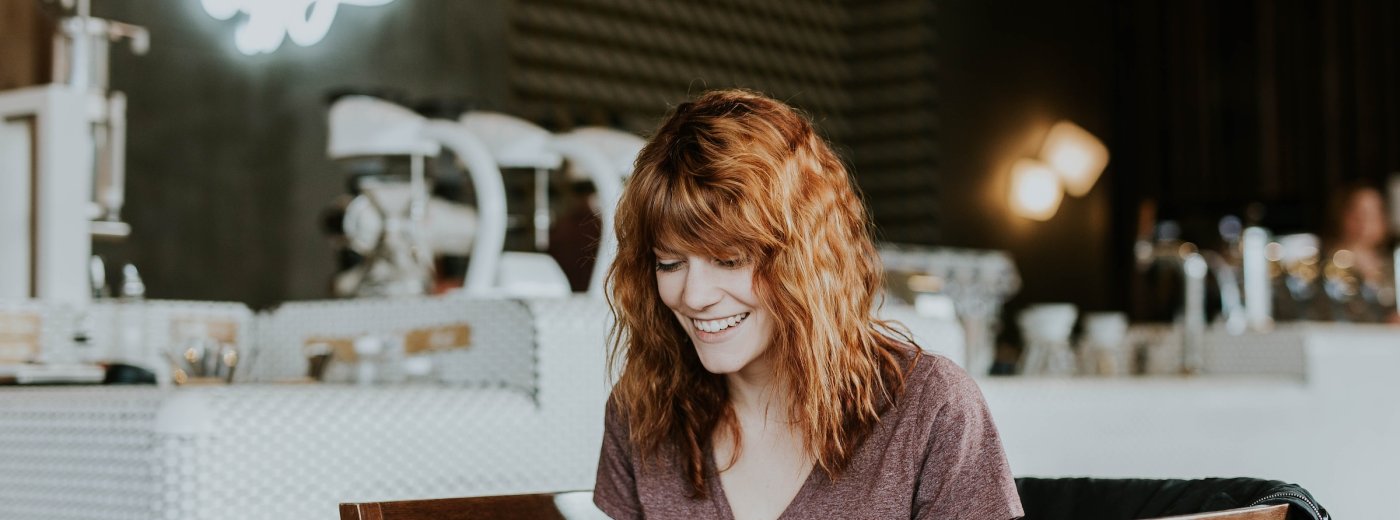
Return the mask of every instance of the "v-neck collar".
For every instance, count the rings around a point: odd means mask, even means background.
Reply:
[[[714,451],[707,447],[704,451],[704,468],[709,494],[721,520],[736,520],[719,476],[718,464],[714,461]],[[779,520],[787,519],[795,506],[801,502],[812,492],[818,483],[820,469],[814,464],[800,488],[777,518]]]

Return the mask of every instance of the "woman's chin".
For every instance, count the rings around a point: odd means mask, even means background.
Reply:
[[[742,372],[756,368],[756,364],[764,364],[759,361],[765,358],[763,349],[720,349],[711,347],[701,346],[697,351],[700,362],[707,372],[718,375],[728,375]]]
[[[735,373],[740,371],[750,363],[750,360],[739,356],[725,355],[726,353],[706,353],[702,351],[697,353],[700,361],[705,370],[713,374],[720,375],[726,375]]]
[[[727,375],[737,372],[743,368],[744,364],[731,361],[732,360],[708,360],[701,356],[701,363],[705,370],[716,375]]]

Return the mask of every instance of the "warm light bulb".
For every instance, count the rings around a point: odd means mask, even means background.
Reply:
[[[1041,159],[1051,166],[1061,177],[1065,186],[1065,191],[1074,196],[1083,196],[1090,191],[1107,164],[1109,156],[1106,146],[1089,132],[1069,121],[1059,121],[1052,127],[1041,151]]]
[[[1012,209],[1018,215],[1035,220],[1046,221],[1056,213],[1063,196],[1060,177],[1047,164],[1031,159],[1020,159],[1012,167]]]

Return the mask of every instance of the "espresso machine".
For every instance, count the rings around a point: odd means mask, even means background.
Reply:
[[[431,197],[430,178],[427,172],[427,159],[438,156],[443,148],[442,140],[432,138],[427,130],[429,120],[402,106],[369,96],[346,96],[335,101],[329,112],[328,156],[334,160],[371,165],[351,179],[353,197],[340,208],[338,230],[345,239],[345,247],[362,257],[359,262],[336,275],[332,288],[338,297],[423,295],[431,289],[434,253],[466,254],[471,252],[478,225],[474,209]],[[404,157],[409,161],[407,175],[395,172],[387,166],[389,160]],[[449,233],[433,233],[435,229],[448,229]]]
[[[407,176],[382,170],[354,179],[356,193],[345,208],[340,227],[351,248],[365,257],[360,263],[338,274],[334,283],[337,296],[408,296],[429,293],[434,275],[433,257],[440,254],[471,255],[460,294],[467,296],[511,295],[516,296],[558,296],[569,294],[569,284],[553,259],[540,253],[504,251],[507,227],[506,192],[501,169],[547,170],[560,167],[562,156],[550,149],[550,133],[528,122],[505,114],[472,111],[458,120],[427,118],[397,104],[369,96],[347,96],[334,101],[329,114],[328,157],[340,161],[407,158],[409,165]],[[474,207],[432,197],[426,159],[437,157],[446,148],[467,172],[475,196]]]
[[[125,186],[126,96],[109,88],[109,49],[113,42],[127,41],[135,55],[147,53],[150,35],[143,27],[92,17],[90,0],[64,0],[60,3],[69,16],[60,19],[53,41],[53,83],[0,92],[0,299],[30,299],[81,304],[90,300],[94,292],[90,261],[93,238],[124,239],[131,227],[121,219]]]

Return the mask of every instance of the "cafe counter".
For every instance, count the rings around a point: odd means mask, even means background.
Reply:
[[[1281,325],[1270,333],[1235,336],[1220,333],[1209,336],[1207,373],[1196,376],[1167,376],[1047,378],[990,378],[979,381],[998,427],[1014,472],[1019,476],[1062,476],[1188,478],[1247,476],[1294,482],[1310,490],[1337,518],[1385,518],[1393,516],[1395,484],[1400,481],[1400,381],[1400,327],[1299,322]]]

